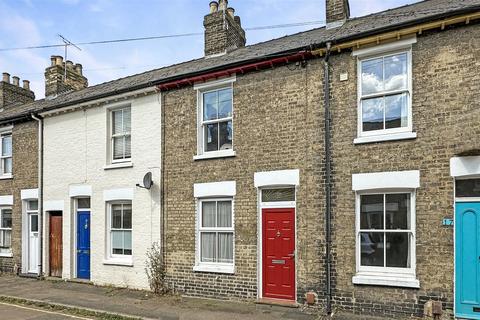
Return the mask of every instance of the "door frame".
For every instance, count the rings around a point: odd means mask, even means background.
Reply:
[[[264,186],[260,188],[257,188],[258,209],[257,210],[257,232],[258,236],[257,243],[257,299],[263,299],[263,209],[294,209],[294,221],[295,243],[294,241],[295,249],[295,257],[294,261],[295,265],[295,273],[294,277],[295,281],[295,285],[294,302],[297,302],[298,272],[297,264],[298,260],[298,244],[297,221],[297,193],[298,189],[297,186],[291,185],[287,185],[283,186]],[[295,201],[273,202],[261,202],[263,189],[288,189],[293,187],[295,190]],[[279,301],[283,300],[278,299]]]
[[[72,203],[71,228],[72,228],[71,233],[72,237],[71,238],[71,245],[72,243],[71,252],[71,279],[78,279],[77,272],[77,236],[78,212],[80,211],[85,212],[83,211],[88,211],[90,215],[90,237],[92,233],[92,211],[91,196],[80,196],[76,197],[71,197]],[[90,208],[78,208],[78,200],[83,198],[90,198]],[[90,238],[90,259],[91,257],[91,240]],[[90,273],[91,271],[91,260],[90,262]],[[91,280],[91,273],[90,278]]]

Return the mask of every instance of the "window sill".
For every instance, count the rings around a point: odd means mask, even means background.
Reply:
[[[132,259],[120,259],[113,258],[105,260],[103,262],[104,265],[121,266],[132,267],[134,266],[133,261]]]
[[[0,257],[8,258],[12,258],[13,257],[13,253],[0,253]]]
[[[231,150],[220,150],[222,151],[217,151],[207,152],[207,153],[195,156],[193,158],[195,161],[200,160],[212,159],[219,158],[235,157],[236,154],[235,151]]]
[[[196,272],[220,273],[225,274],[234,274],[235,272],[235,267],[232,265],[227,266],[225,265],[221,265],[217,266],[213,265],[198,265],[193,267],[193,271]]]
[[[13,179],[13,175],[11,174],[7,174],[3,175],[0,175],[0,180]]]
[[[104,170],[108,170],[124,168],[131,168],[133,167],[133,163],[131,162],[123,162],[119,163],[114,163],[107,165],[106,164],[103,168]]]
[[[395,287],[416,288],[416,289],[420,288],[420,282],[413,275],[397,274],[386,274],[364,273],[359,273],[351,279],[353,284],[362,285],[369,285],[384,286]]]
[[[388,134],[383,135],[371,136],[361,137],[354,139],[354,144],[365,144],[379,142],[391,141],[402,140],[406,140],[413,139],[417,138],[417,133],[415,132],[404,132],[400,133]]]

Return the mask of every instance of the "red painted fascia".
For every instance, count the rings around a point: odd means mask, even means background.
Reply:
[[[188,77],[181,79],[164,83],[157,85],[157,89],[161,91],[165,91],[195,84],[195,83],[204,82],[214,79],[230,76],[234,74],[243,74],[252,71],[256,71],[276,67],[274,66],[284,65],[288,63],[300,61],[310,58],[311,54],[309,51],[302,51],[297,53],[285,56],[273,58],[258,62],[235,67],[234,67],[219,71],[207,73],[198,76]]]

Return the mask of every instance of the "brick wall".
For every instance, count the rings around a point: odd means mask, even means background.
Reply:
[[[35,98],[34,92],[4,81],[0,81],[0,107],[7,106],[11,104],[33,102]]]
[[[317,223],[323,219],[323,191],[322,186],[323,135],[318,126],[322,126],[323,112],[320,105],[322,82],[321,63],[318,59],[303,69],[294,65],[237,77],[234,87],[234,149],[237,155],[233,158],[193,161],[197,148],[197,110],[196,91],[191,87],[168,92],[164,96],[166,131],[165,171],[166,191],[165,195],[167,220],[167,278],[171,287],[183,294],[226,299],[257,299],[257,215],[257,193],[253,179],[255,172],[288,169],[300,169],[300,184],[297,196],[297,255],[298,295],[302,300],[304,291],[322,287],[323,271],[322,262],[323,224]],[[235,216],[235,259],[236,273],[232,275],[192,272],[195,261],[195,201],[193,193],[193,183],[217,182],[233,179],[237,184],[237,193],[234,204]]]
[[[14,202],[12,210],[12,248],[13,258],[0,258],[0,271],[5,272],[16,272],[21,269],[22,257],[22,246],[21,242],[22,234],[22,212],[21,189],[32,189],[37,188],[38,166],[38,147],[37,136],[38,124],[34,121],[15,124],[12,131],[13,149],[13,179],[4,180],[0,180],[0,195],[13,195]]]
[[[348,18],[349,16],[349,4],[348,0],[326,0],[326,15],[327,23],[344,20]]]
[[[453,217],[453,181],[449,172],[449,161],[454,155],[480,147],[478,139],[480,114],[477,109],[480,98],[480,76],[478,72],[480,64],[480,24],[469,27],[461,27],[442,32],[429,33],[418,37],[418,43],[413,45],[413,128],[418,136],[415,140],[354,145],[353,141],[357,134],[357,68],[355,59],[348,53],[332,56],[332,86],[333,145],[335,209],[334,213],[335,235],[334,240],[336,263],[334,301],[336,308],[367,314],[382,314],[390,318],[422,315],[424,303],[430,299],[443,301],[444,308],[453,309],[454,272],[453,251],[453,228],[442,227],[442,218]],[[352,189],[352,174],[403,170],[420,170],[420,187],[417,191],[416,202],[416,247],[417,277],[420,282],[420,290],[352,285],[352,278],[355,274],[355,198]],[[340,73],[349,72],[349,81],[339,82]]]
[[[245,33],[241,26],[239,17],[232,18],[229,14],[223,11],[218,11],[205,16],[204,20],[205,34],[205,56],[222,53],[242,47],[244,47],[246,42]]]

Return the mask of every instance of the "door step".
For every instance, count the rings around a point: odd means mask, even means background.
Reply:
[[[271,305],[284,307],[293,308],[298,308],[301,306],[296,301],[288,300],[275,299],[265,298],[260,298],[262,299],[257,299],[256,303],[258,304],[267,305]]]

